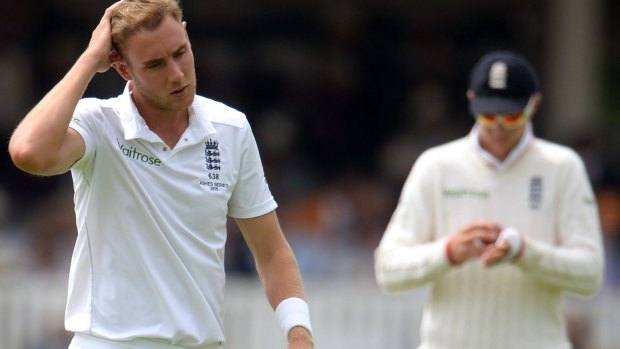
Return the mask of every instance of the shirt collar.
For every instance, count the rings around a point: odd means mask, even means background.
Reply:
[[[158,142],[162,140],[153,132],[148,127],[145,121],[140,115],[136,106],[131,96],[130,86],[128,81],[123,92],[118,98],[114,107],[119,115],[124,134],[126,140],[141,138],[153,142]],[[209,119],[209,114],[205,109],[198,96],[195,96],[193,103],[189,108],[189,124],[188,131],[196,141],[200,140],[211,134],[216,133],[216,130]]]
[[[476,122],[470,133],[469,141],[474,150],[480,155],[485,162],[494,167],[498,171],[503,172],[509,168],[513,164],[524,154],[534,138],[533,133],[533,128],[531,122],[528,122],[523,135],[516,146],[512,149],[505,160],[501,161],[494,157],[491,153],[487,151],[480,145],[479,136],[479,126]]]

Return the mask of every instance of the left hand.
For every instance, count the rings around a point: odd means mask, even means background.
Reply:
[[[510,261],[515,262],[521,255],[525,246],[524,236],[514,227],[510,227],[502,230],[499,235],[495,243],[486,246],[484,251],[481,255],[480,258],[484,266],[489,267],[501,263]]]
[[[296,326],[291,329],[288,334],[288,349],[310,349],[314,348],[312,337],[310,333],[305,328],[300,326]]]
[[[480,259],[484,266],[488,267],[492,266],[496,264],[504,258],[509,252],[511,247],[509,243],[505,241],[495,244],[491,244],[487,245],[485,250],[480,257]]]

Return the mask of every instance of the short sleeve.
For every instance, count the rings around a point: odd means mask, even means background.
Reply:
[[[90,98],[86,98],[79,101],[70,122],[69,127],[77,131],[83,138],[85,145],[85,152],[81,159],[76,162],[73,166],[73,168],[79,168],[94,156],[95,149],[95,140],[96,138],[94,132],[97,128],[94,124],[97,121],[95,116],[100,110],[100,106],[97,99]]]
[[[250,126],[246,121],[246,126],[242,129],[244,133],[241,140],[240,167],[239,177],[229,201],[229,216],[236,218],[250,218],[259,216],[267,213],[275,209],[277,205],[270,191],[263,169],[258,148]]]

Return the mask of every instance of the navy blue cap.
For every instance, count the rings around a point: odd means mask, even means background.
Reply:
[[[527,105],[531,96],[539,91],[539,82],[536,72],[527,59],[516,53],[509,51],[493,51],[483,56],[476,64],[471,71],[469,89],[475,94],[469,105],[471,115],[490,113],[511,113],[523,111]]]

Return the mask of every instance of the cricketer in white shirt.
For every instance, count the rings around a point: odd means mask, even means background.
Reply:
[[[419,349],[519,349],[526,348],[569,349],[570,345],[562,305],[565,292],[592,295],[600,286],[604,266],[599,218],[595,199],[584,164],[576,152],[567,147],[537,138],[533,135],[531,119],[543,99],[536,71],[526,58],[517,52],[498,50],[484,54],[473,67],[467,92],[470,114],[477,120],[469,136],[426,150],[416,161],[404,185],[397,207],[375,252],[375,269],[377,282],[388,293],[429,285],[430,289],[422,320]]]
[[[88,46],[68,72],[25,117],[16,128],[9,143],[9,152],[15,165],[28,173],[49,176],[71,171],[74,183],[78,235],[72,259],[65,323],[68,330],[76,333],[70,349],[108,349],[219,348],[225,340],[222,325],[222,310],[224,279],[224,251],[227,217],[233,217],[253,255],[266,296],[285,335],[290,349],[309,349],[313,347],[308,306],[303,299],[303,287],[296,259],[278,223],[276,205],[266,183],[256,144],[244,115],[224,105],[196,95],[196,79],[194,57],[179,2],[175,0],[120,0],[108,7],[93,32]],[[92,78],[111,67],[129,83],[121,97],[104,100],[82,97]]]
[[[114,339],[149,338],[169,338],[179,345],[225,341],[221,320],[224,283],[224,251],[227,215],[240,218],[254,217],[272,211],[276,205],[265,180],[257,146],[244,114],[217,102],[197,95],[190,109],[189,126],[174,149],[170,149],[149,129],[138,113],[127,87],[121,96],[106,100],[88,98],[80,101],[69,126],[82,134],[86,147],[85,155],[70,169],[74,182],[78,237],[71,265],[68,302],[66,312],[66,327],[70,331]]]
[[[499,162],[481,148],[478,139],[478,126],[474,127],[469,136],[428,150],[418,158],[404,186],[398,205],[376,252],[376,271],[378,283],[388,292],[398,292],[430,284],[430,291],[422,320],[420,349],[452,349],[532,348],[565,349],[570,348],[562,306],[564,292],[588,295],[596,291],[600,284],[602,268],[602,246],[596,204],[583,163],[575,152],[566,147],[535,138],[529,123],[523,137],[505,161]],[[450,263],[446,253],[446,244],[452,233],[476,219],[486,219],[498,222],[506,227],[514,227],[524,234],[524,251],[516,263],[507,262],[488,268],[476,260],[455,266]]]

